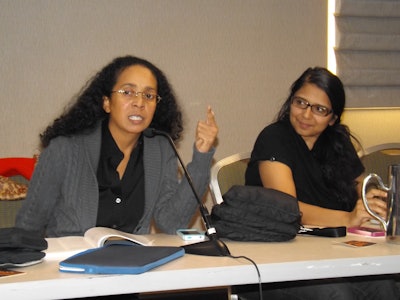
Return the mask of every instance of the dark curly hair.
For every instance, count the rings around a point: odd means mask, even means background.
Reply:
[[[349,128],[345,125],[340,123],[340,119],[345,107],[345,93],[343,85],[340,79],[335,75],[326,69],[321,67],[309,68],[292,84],[289,95],[278,114],[275,120],[289,122],[289,117],[292,98],[297,91],[307,83],[312,83],[318,87],[326,93],[331,103],[333,112],[336,117],[335,123],[331,126],[328,126],[320,136],[312,150],[315,156],[322,166],[324,182],[334,191],[336,199],[340,202],[345,204],[346,210],[351,211],[356,203],[358,196],[357,197],[356,183],[353,177],[355,167],[352,163],[354,155],[354,148],[352,144],[357,148],[361,149],[360,143],[350,132]],[[350,144],[351,148],[346,146]]]
[[[157,81],[158,93],[162,99],[158,104],[152,121],[150,127],[167,132],[175,140],[179,139],[183,130],[182,123],[182,115],[173,91],[164,73],[154,65],[148,61],[134,56],[125,56],[116,58],[90,79],[78,94],[72,100],[72,105],[66,108],[63,114],[52,122],[40,136],[41,142],[43,148],[47,147],[52,139],[58,136],[70,136],[88,130],[93,130],[98,122],[105,119],[108,115],[103,109],[103,96],[110,97],[112,89],[121,73],[128,67],[135,65],[141,65],[149,69],[153,74]]]

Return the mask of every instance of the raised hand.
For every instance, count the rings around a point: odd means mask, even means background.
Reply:
[[[197,125],[195,143],[197,150],[204,153],[209,151],[213,146],[216,141],[218,132],[218,127],[216,123],[215,116],[214,112],[212,111],[211,106],[208,106],[206,120],[200,120]]]

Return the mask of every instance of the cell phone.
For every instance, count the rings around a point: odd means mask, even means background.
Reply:
[[[196,229],[179,229],[175,232],[184,240],[187,241],[202,241],[205,239],[205,235],[204,232],[202,232]]]
[[[352,227],[348,228],[348,232],[365,236],[370,236],[374,237],[385,236],[385,231],[382,229],[376,228],[362,227],[356,226],[358,227]]]

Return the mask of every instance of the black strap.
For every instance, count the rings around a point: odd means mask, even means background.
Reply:
[[[314,228],[309,228],[302,226],[301,226],[299,231],[298,234],[302,234],[319,236],[328,237],[342,237],[346,236],[347,232],[347,230],[345,226],[337,227]]]

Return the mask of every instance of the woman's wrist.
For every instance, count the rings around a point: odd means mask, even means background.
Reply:
[[[354,215],[354,213],[352,212],[347,212],[343,211],[344,215],[345,215],[343,221],[344,219],[344,226],[348,227],[347,228],[355,226],[359,226],[360,224],[358,223],[360,223],[357,219],[353,217]]]

